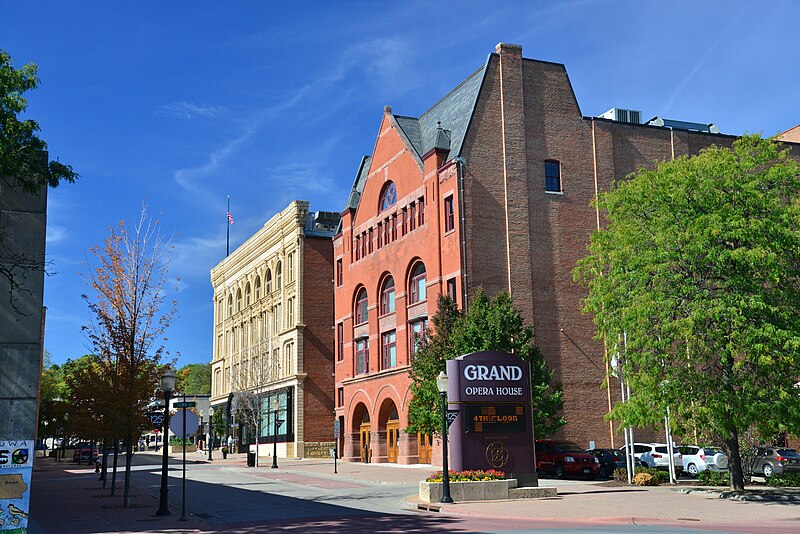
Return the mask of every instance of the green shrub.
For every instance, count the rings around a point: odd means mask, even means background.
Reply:
[[[639,486],[655,486],[659,485],[659,481],[657,477],[645,472],[637,472],[632,480],[633,484]]]
[[[505,475],[504,472],[495,470],[466,470],[464,471],[449,471],[449,480],[453,482],[468,481],[478,481],[501,480],[505,479]],[[443,472],[439,471],[430,476],[426,480],[426,482],[442,482],[443,478]]]
[[[168,443],[172,446],[191,445],[193,444],[191,440],[187,438],[173,437],[172,437]]]
[[[635,474],[642,473],[648,474],[652,476],[658,483],[668,483],[670,478],[668,472],[659,470],[654,468],[642,467],[637,467],[634,471]]]
[[[730,486],[730,476],[728,471],[713,471],[708,469],[699,473],[696,480],[698,484],[706,486]]]
[[[627,482],[628,478],[627,477],[627,468],[617,468],[612,472],[612,477],[615,481],[622,482]]]
[[[792,472],[785,472],[780,474],[774,474],[771,476],[766,478],[766,484],[775,487],[800,487],[800,473]]]

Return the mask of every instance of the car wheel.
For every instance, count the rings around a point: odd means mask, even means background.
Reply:
[[[771,464],[765,464],[763,467],[763,474],[766,478],[770,477],[774,474],[774,470]]]
[[[689,464],[687,468],[688,472],[691,477],[695,478],[699,475],[699,471],[696,465],[692,463],[693,464]]]
[[[556,478],[561,479],[565,478],[565,472],[564,468],[562,464],[556,464],[554,473]]]

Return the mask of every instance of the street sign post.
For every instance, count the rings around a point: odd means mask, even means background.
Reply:
[[[338,473],[337,467],[338,451],[338,440],[340,433],[341,428],[340,421],[337,417],[334,421],[333,431],[334,429],[334,447],[333,451],[334,463],[334,474]]]

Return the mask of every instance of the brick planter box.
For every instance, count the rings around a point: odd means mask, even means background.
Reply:
[[[170,448],[170,453],[173,454],[179,453],[182,454],[183,452],[183,446],[177,445],[171,445]],[[197,449],[196,445],[190,445],[186,446],[186,453],[196,452],[198,450]]]
[[[454,501],[480,501],[509,499],[509,489],[518,487],[516,479],[507,479],[503,480],[477,481],[450,482],[450,494]],[[427,503],[437,503],[441,500],[443,489],[443,482],[420,482],[419,495],[420,500]]]

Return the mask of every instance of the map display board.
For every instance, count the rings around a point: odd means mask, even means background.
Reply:
[[[0,531],[4,534],[21,534],[27,532],[30,497],[30,489],[34,452],[34,440],[0,440]]]

